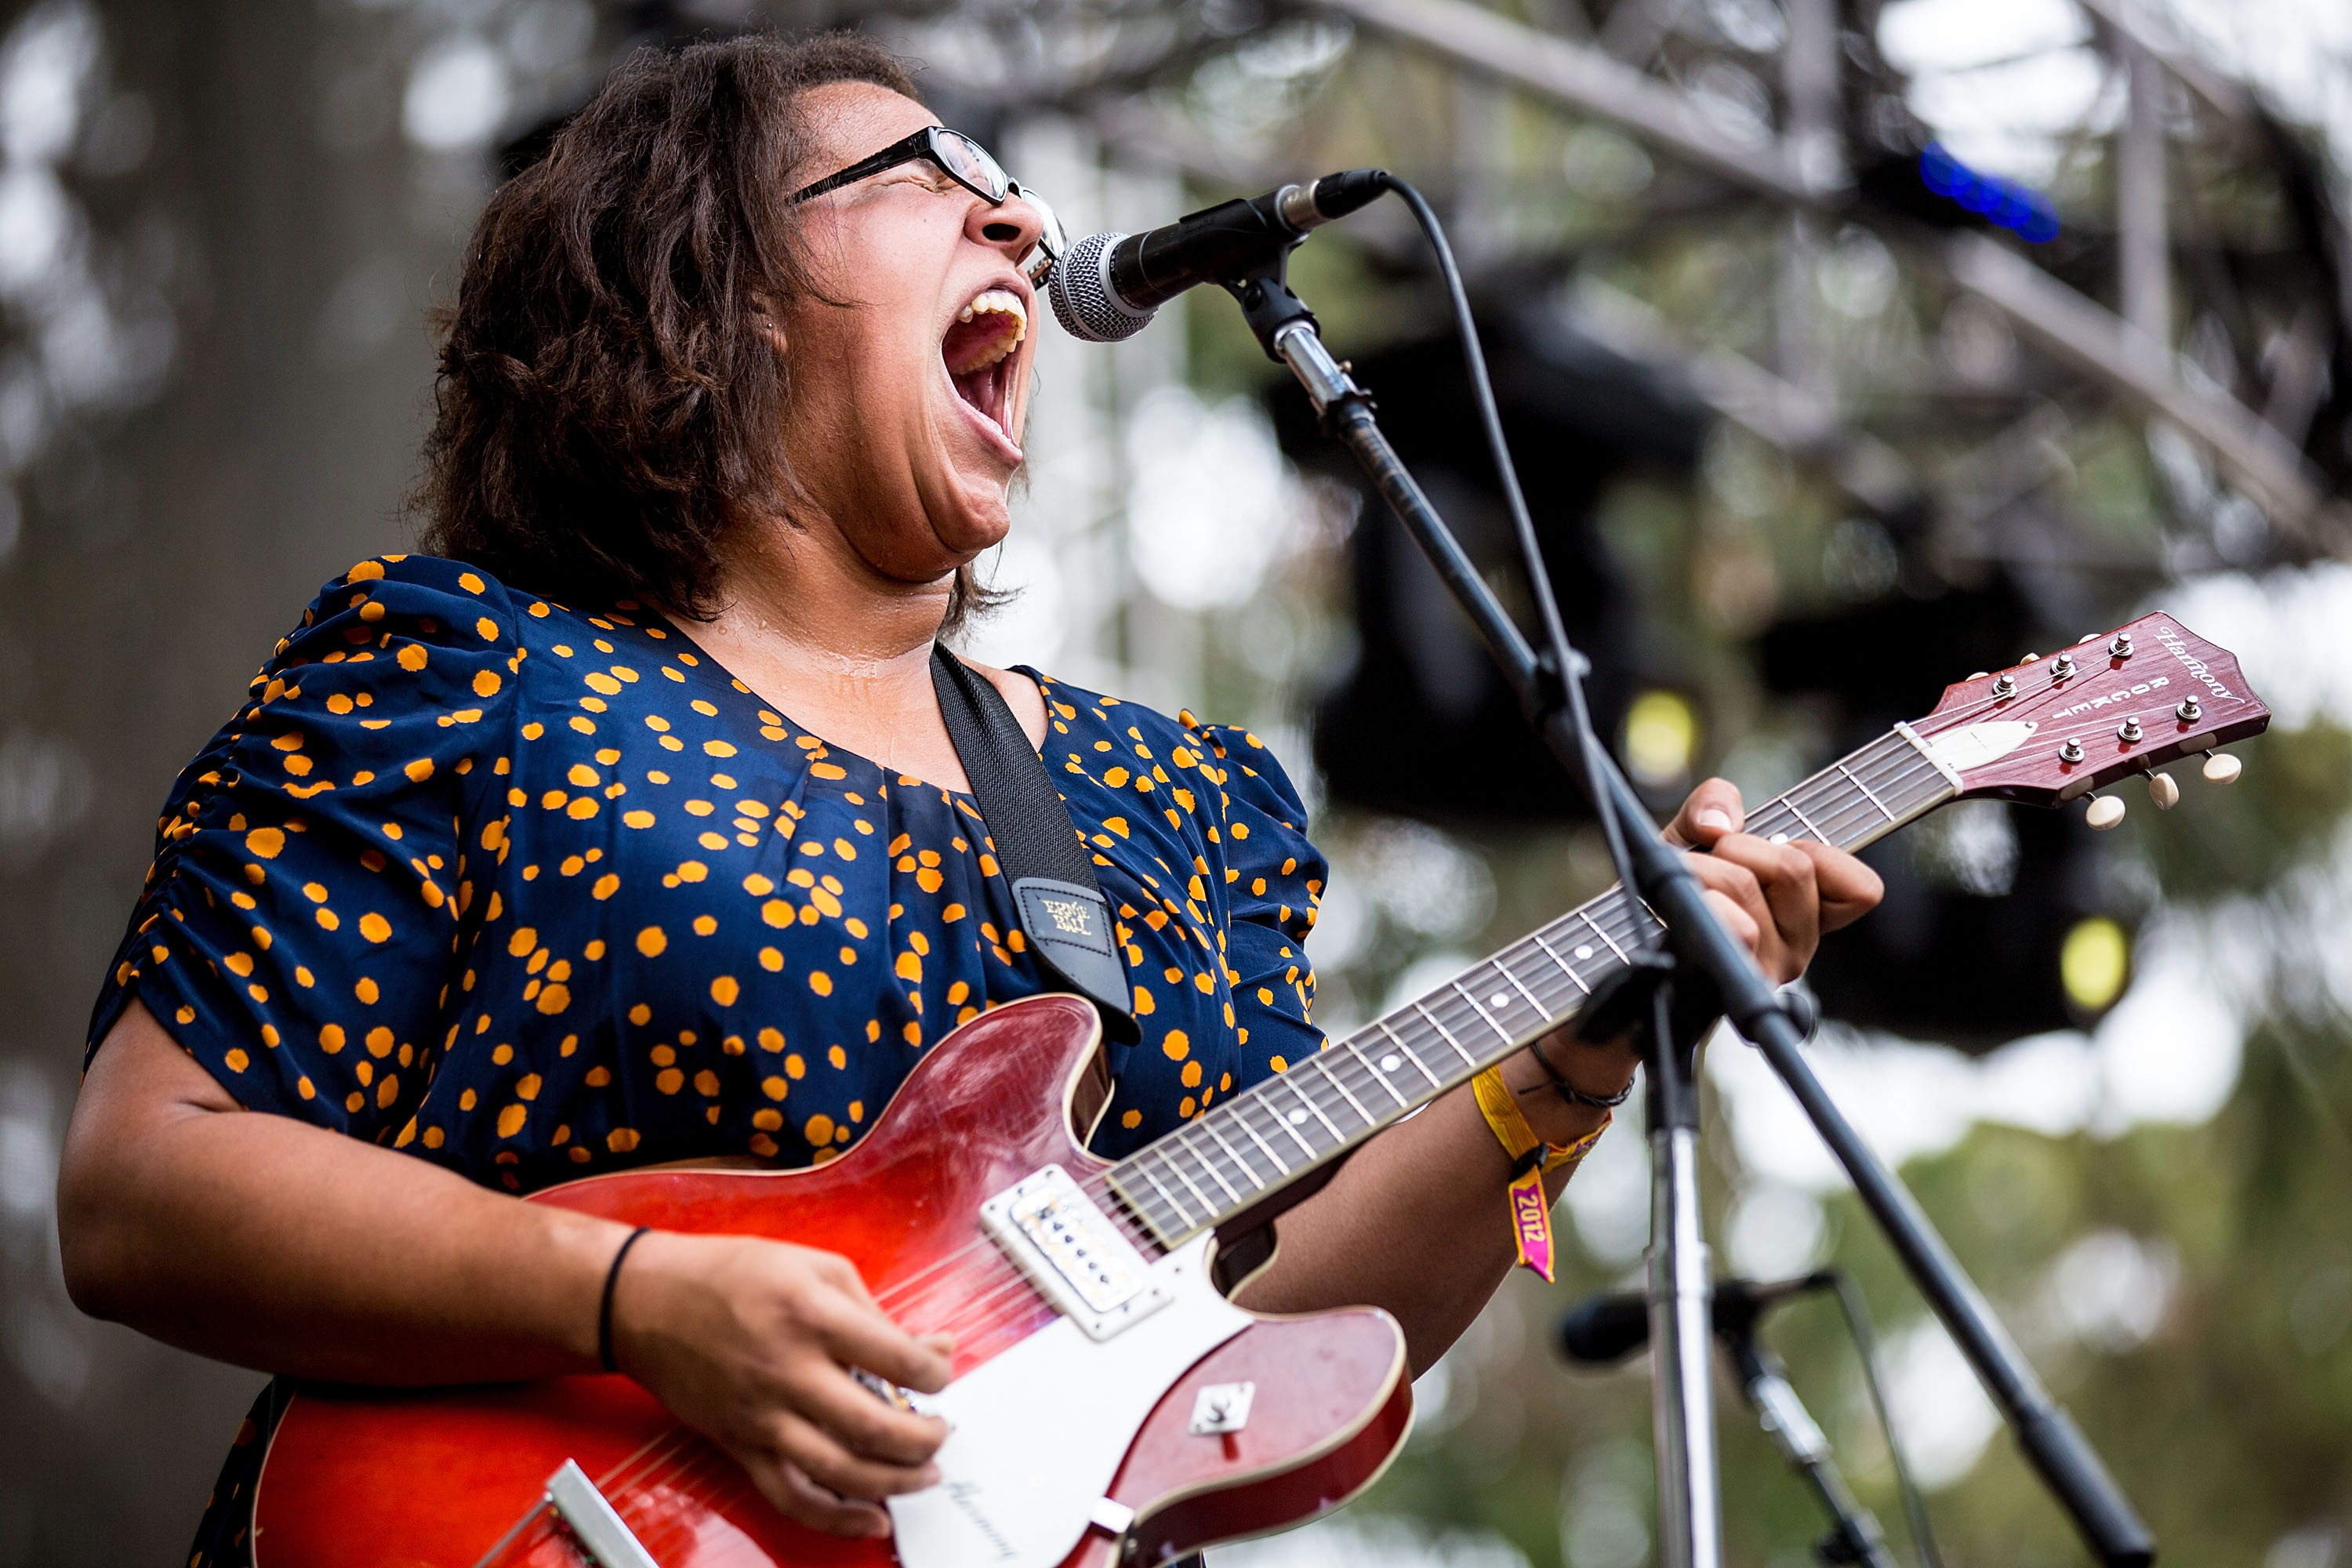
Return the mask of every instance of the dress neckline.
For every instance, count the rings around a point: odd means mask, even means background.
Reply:
[[[725,689],[729,698],[749,700],[775,713],[788,736],[803,735],[814,737],[830,756],[866,765],[885,780],[910,787],[936,790],[946,796],[977,805],[977,797],[969,790],[957,790],[887,765],[854,749],[829,739],[757,691],[725,662],[662,612],[641,600],[614,608],[635,618],[635,630],[658,630],[687,644],[693,650],[694,661],[687,667],[690,673],[707,666],[712,679]],[[1050,679],[1031,665],[1020,664],[1006,668],[1032,681],[1047,709],[1047,735],[1051,734],[1054,710]],[[1042,739],[1037,749],[1043,762]]]

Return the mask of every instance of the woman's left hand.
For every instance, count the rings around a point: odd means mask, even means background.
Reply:
[[[1743,832],[1744,806],[1736,785],[1713,777],[1694,789],[1664,833],[1669,842],[1709,852],[1688,857],[1689,866],[1727,929],[1748,946],[1769,978],[1780,984],[1797,977],[1811,961],[1822,933],[1849,924],[1874,907],[1885,891],[1879,876],[1851,854],[1809,839],[1776,844]]]

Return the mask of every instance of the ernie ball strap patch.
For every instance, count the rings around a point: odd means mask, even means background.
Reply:
[[[1097,1001],[1122,1007],[1126,1000],[1126,972],[1116,950],[1108,902],[1097,889],[1041,877],[1016,879],[1013,886],[1024,932],[1054,967],[1083,993]]]

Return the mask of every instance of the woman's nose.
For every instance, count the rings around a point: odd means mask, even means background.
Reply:
[[[1045,223],[1039,211],[1020,195],[1013,195],[995,207],[975,199],[967,218],[966,236],[974,242],[1001,251],[1011,260],[1017,261],[1038,244]]]

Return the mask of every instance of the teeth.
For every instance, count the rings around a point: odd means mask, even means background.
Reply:
[[[978,312],[1001,312],[1011,315],[1025,328],[1026,312],[1018,296],[1006,289],[992,289],[982,292],[963,311],[961,319],[968,321]]]
[[[961,352],[950,360],[949,368],[955,374],[967,374],[1000,363],[1025,338],[1026,310],[1019,297],[1007,289],[992,289],[983,291],[959,313],[959,323],[969,324],[983,315],[997,317],[990,336],[959,345]]]

